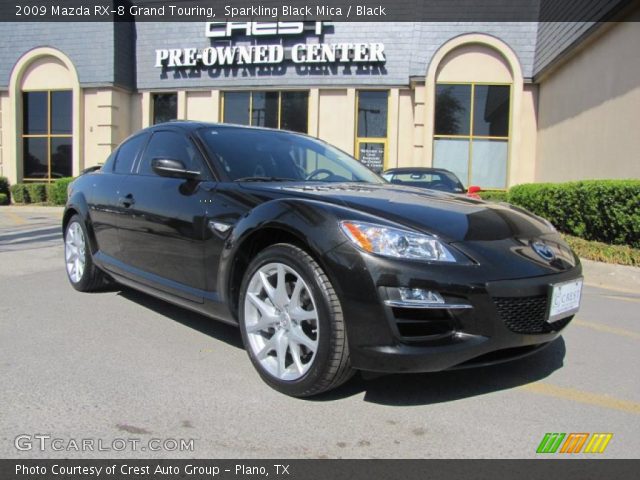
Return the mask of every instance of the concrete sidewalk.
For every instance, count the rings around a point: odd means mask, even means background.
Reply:
[[[583,259],[581,259],[583,267],[583,273],[586,285],[615,290],[628,293],[636,294],[640,294],[640,268],[636,267],[609,264]]]
[[[585,280],[585,284],[596,287],[615,290],[630,293],[640,294],[640,268],[609,264],[582,259],[583,271]],[[62,218],[63,207],[51,206],[39,206],[27,205],[21,206],[11,205],[11,206],[0,206],[0,219],[5,212],[9,218],[5,219],[11,221],[11,217],[23,215],[27,217],[24,221],[29,222],[29,216],[35,214],[45,214],[54,217]]]
[[[34,205],[27,204],[25,205],[14,205],[0,206],[0,215],[3,213],[38,213],[55,214],[61,216],[64,210],[64,206],[56,206]]]

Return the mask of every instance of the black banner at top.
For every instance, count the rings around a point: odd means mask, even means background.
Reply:
[[[302,20],[353,21],[493,22],[578,22],[615,21],[640,4],[639,0],[400,0],[171,0],[0,0],[0,21],[38,22],[109,21],[135,22],[216,21],[298,21]]]

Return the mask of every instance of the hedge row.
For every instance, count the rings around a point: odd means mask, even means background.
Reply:
[[[509,195],[507,191],[501,190],[485,190],[477,193],[483,200],[497,202],[508,202]]]
[[[73,181],[73,177],[67,177],[56,180],[50,187],[48,201],[56,205],[65,205],[67,201],[67,191],[69,183]]]
[[[61,178],[50,184],[40,183],[21,183],[13,185],[10,188],[12,198],[15,203],[50,203],[54,205],[65,205],[67,198],[67,189],[68,185],[74,178]]]
[[[5,205],[9,204],[11,198],[10,193],[9,180],[5,177],[0,177],[0,205]]]
[[[590,241],[568,235],[564,235],[564,239],[579,257],[595,261],[630,266],[640,267],[640,249],[634,248],[627,245],[612,245],[595,241]]]
[[[610,244],[628,245],[640,249],[640,180],[590,180],[557,184],[525,184],[512,187],[507,194],[507,201],[524,208],[548,220],[561,232],[588,240],[598,241]]]

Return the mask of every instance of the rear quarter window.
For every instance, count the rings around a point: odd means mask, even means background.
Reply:
[[[115,173],[124,174],[131,174],[133,166],[148,138],[148,134],[141,134],[126,141],[120,146],[116,152],[114,171]]]

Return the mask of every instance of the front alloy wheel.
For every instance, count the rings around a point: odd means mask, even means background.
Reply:
[[[76,214],[71,217],[65,229],[64,240],[64,250],[66,270],[70,283],[76,290],[85,292],[94,290],[103,285],[107,282],[105,275],[98,269],[94,265],[90,250],[86,228],[81,217]]]
[[[86,253],[86,242],[84,234],[79,222],[71,222],[68,227],[65,242],[65,255],[66,267],[69,278],[72,283],[79,283],[84,273]]]
[[[270,263],[261,267],[250,280],[244,304],[245,316],[245,327],[252,352],[265,370],[280,380],[296,380],[305,375],[312,364],[318,348],[319,321],[316,307],[307,285],[296,271],[283,263]]]
[[[263,379],[274,388],[289,395],[302,397],[317,394],[336,387],[350,378],[352,373],[341,307],[331,283],[313,258],[296,246],[285,244],[270,246],[258,254],[247,270],[241,287],[240,308],[240,323],[243,340],[251,360]]]

